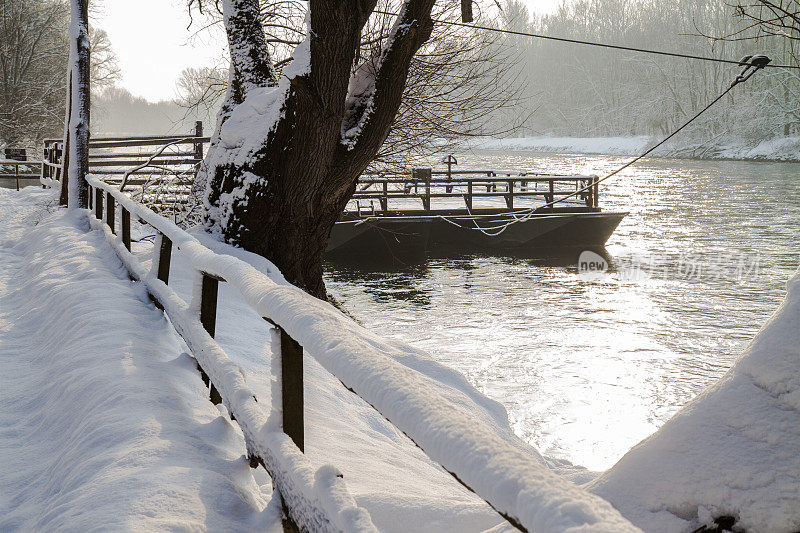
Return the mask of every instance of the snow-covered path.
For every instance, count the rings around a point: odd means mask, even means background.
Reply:
[[[81,231],[71,216],[50,217],[40,206],[47,192],[30,188],[18,194],[0,190],[0,413],[0,531],[107,530],[263,530],[278,525],[276,511],[269,505],[271,490],[267,479],[263,488],[258,486],[242,453],[244,446],[241,432],[210,403],[192,360],[182,352],[180,341],[160,311],[149,302],[140,287],[133,283],[99,233]]]

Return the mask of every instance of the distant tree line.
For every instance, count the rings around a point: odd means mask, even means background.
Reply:
[[[112,134],[117,135],[146,135],[193,132],[195,120],[204,122],[205,131],[211,133],[215,120],[215,110],[200,108],[189,109],[172,100],[152,102],[132,94],[125,88],[113,86],[105,89],[99,94],[93,97],[92,108],[92,133],[96,135]]]
[[[520,62],[508,70],[510,79],[524,78],[527,97],[536,109],[522,130],[527,135],[608,136],[646,135],[662,136],[670,132],[725,89],[740,69],[733,65],[672,58],[511,36],[506,40],[521,52]],[[797,0],[757,0],[743,4],[730,4],[716,0],[566,0],[554,15],[531,18],[519,0],[511,0],[504,9],[503,24],[509,29],[616,44],[732,59],[756,53],[767,53],[775,63],[797,65],[800,48]],[[736,90],[687,132],[685,139],[704,142],[731,135],[752,141],[800,132],[800,77],[797,70],[766,69]],[[784,5],[788,14],[770,27],[762,22],[771,20],[768,3]],[[499,112],[496,118],[503,124],[511,117]]]

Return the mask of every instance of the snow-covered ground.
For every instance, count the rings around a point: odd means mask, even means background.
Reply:
[[[783,304],[763,327],[730,371],[680,411],[653,435],[632,449],[612,468],[589,485],[590,490],[606,498],[636,524],[647,531],[668,533],[690,529],[687,521],[699,518],[708,522],[714,517],[733,516],[742,530],[756,532],[787,532],[800,530],[800,274],[799,270],[788,283],[788,294]]]
[[[3,427],[0,442],[0,530],[82,530],[100,524],[109,529],[254,530],[277,526],[270,479],[249,469],[241,430],[209,402],[192,360],[164,315],[151,304],[141,284],[132,282],[100,232],[88,230],[82,217],[49,211],[41,204],[53,202],[50,192],[28,187],[20,193],[0,190],[0,309],[0,415]],[[313,463],[338,465],[359,505],[366,507],[381,531],[504,530],[510,526],[481,499],[468,491],[366,403],[357,398],[312,359],[306,357],[306,450]],[[269,336],[264,322],[223,284],[217,329],[219,341],[242,367],[259,398],[270,398]],[[409,353],[406,363],[426,373],[426,381],[535,461],[541,461],[538,454],[511,433],[503,407],[477,393],[458,373]],[[176,253],[170,285],[189,298],[192,275],[184,257]]]
[[[0,531],[175,530],[262,530],[280,527],[278,509],[270,508],[271,488],[266,475],[257,483],[242,452],[244,444],[241,432],[210,403],[194,365],[162,313],[150,303],[140,285],[133,284],[100,233],[85,231],[78,216],[51,216],[41,205],[52,193],[31,187],[17,194],[0,189],[0,471]]]
[[[500,139],[479,139],[468,142],[466,147],[478,149],[551,153],[588,154],[600,154],[622,156],[637,156],[659,140],[645,136],[583,138],[538,136]],[[732,159],[788,161],[800,161],[800,135],[769,139],[756,143],[735,139],[720,139],[706,143],[682,143],[678,141],[666,144],[655,151],[653,155],[661,157],[676,157],[706,159]]]
[[[101,525],[105,529],[253,530],[280,527],[268,477],[248,467],[241,430],[210,402],[184,345],[162,313],[153,306],[140,283],[132,282],[101,232],[89,230],[83,217],[45,208],[52,194],[30,187],[19,193],[0,191],[0,462],[0,530],[83,530]],[[800,301],[800,276],[794,276],[784,303],[728,375],[586,488],[611,502],[624,516],[647,531],[689,531],[721,515],[733,515],[750,531],[782,532],[800,530]],[[349,391],[314,359],[306,356],[306,454],[313,463],[338,466],[357,504],[367,509],[381,531],[500,531],[510,528],[486,503],[463,487],[372,408]],[[523,460],[584,482],[591,477],[585,470],[547,460],[511,433],[503,406],[484,397],[456,372],[436,363],[418,349],[372,337],[363,337],[417,375],[427,387],[473,419],[476,430],[513,447]],[[221,284],[216,339],[243,370],[249,385],[260,399],[271,398],[270,346],[267,325],[230,285]],[[176,252],[169,284],[186,300],[191,299],[193,275],[187,258]],[[578,503],[562,499],[560,512],[576,516],[605,502],[586,497]],[[221,244],[216,251],[234,254],[264,272],[274,268],[264,260]],[[529,498],[557,502],[558,492],[548,496],[548,471]],[[144,264],[150,259],[151,241],[139,240],[133,248]],[[543,531],[562,531],[564,524],[539,513]]]

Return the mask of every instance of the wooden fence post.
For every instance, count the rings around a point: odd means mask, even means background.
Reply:
[[[46,163],[48,156],[47,147],[47,143],[45,142],[43,150],[40,180],[42,183],[48,177],[46,171],[47,167]],[[45,188],[44,182],[41,187]]]
[[[203,161],[203,146],[201,142],[197,141],[194,145],[195,152],[194,157],[199,161]],[[195,121],[195,136],[199,138],[203,136],[203,125],[202,121]]]
[[[431,183],[432,169],[428,168],[420,168],[418,169],[412,169],[412,179],[415,184],[415,193],[416,191],[417,183],[421,180],[425,180],[425,193],[422,198],[423,208],[429,211],[431,208]]]
[[[161,240],[159,252],[159,256],[157,274],[157,278],[167,285],[169,280],[172,245],[172,242],[165,234],[160,234]]]
[[[514,203],[514,180],[508,180],[507,184],[507,188],[506,203],[508,209],[513,209]]]
[[[200,320],[203,326],[212,338],[215,336],[215,329],[219,280],[203,272],[202,274],[201,291]],[[210,400],[216,405],[222,402],[221,396],[208,376],[202,368],[198,365],[204,383],[210,387]]]
[[[382,211],[388,211],[388,178],[384,177],[384,180],[382,186],[382,194],[383,196],[379,199]]]
[[[110,192],[106,192],[106,222],[109,226],[112,233],[116,235],[115,220],[115,200],[113,196]]]
[[[593,198],[594,206],[595,208],[599,207],[599,178],[595,176],[593,179]]]
[[[99,188],[95,188],[95,200],[94,204],[95,211],[95,215],[98,220],[102,221],[103,217],[103,191]]]
[[[123,206],[121,206],[121,226],[122,240],[124,245],[129,252],[131,249],[130,222],[130,214],[128,210]]]
[[[278,328],[281,336],[281,386],[283,430],[292,440],[300,450],[304,452],[304,395],[303,372],[303,347],[282,328]]]

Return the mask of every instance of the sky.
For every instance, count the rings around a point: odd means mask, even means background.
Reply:
[[[190,22],[185,0],[140,0],[134,1],[106,0],[97,9],[91,21],[93,25],[106,31],[121,68],[121,80],[117,83],[130,91],[133,95],[143,97],[151,101],[168,100],[177,96],[176,83],[183,69],[190,67],[214,66],[224,54],[225,38],[220,29],[196,33],[200,26],[196,21],[191,29],[186,29]],[[546,13],[554,11],[560,0],[525,0],[531,12]]]

